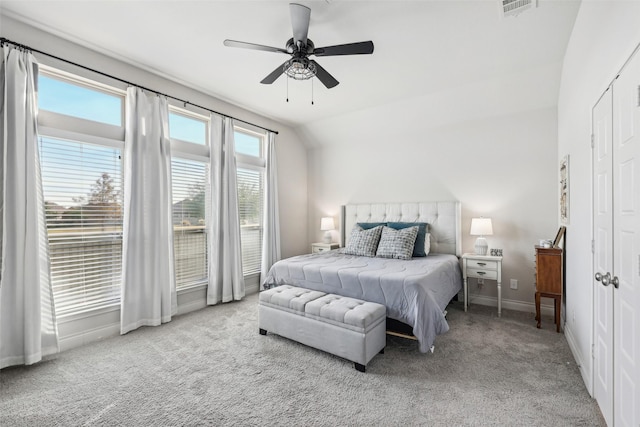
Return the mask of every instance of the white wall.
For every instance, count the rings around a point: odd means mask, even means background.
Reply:
[[[11,40],[117,77],[211,109],[279,132],[276,141],[278,168],[282,256],[287,257],[308,252],[307,237],[307,149],[293,130],[282,124],[240,108],[211,96],[135,66],[78,45],[0,14],[0,35]],[[61,349],[67,349],[103,337],[119,333],[119,310],[106,309],[96,313],[60,320]],[[124,84],[105,78],[36,53],[36,57],[40,62],[101,82],[124,88]],[[205,289],[195,289],[178,295],[179,314],[206,306]],[[257,277],[251,277],[247,282],[247,292],[258,291]]]
[[[640,2],[612,1],[583,1],[580,8],[564,60],[558,106],[558,157],[570,154],[570,223],[567,229],[566,299],[567,303],[567,322],[565,332],[588,389],[592,391],[592,369],[591,347],[593,335],[593,290],[591,241],[592,237],[591,152],[590,144],[592,108],[640,41]]]
[[[493,218],[494,235],[488,238],[489,246],[504,249],[503,284],[505,307],[529,311],[534,309],[534,245],[542,238],[552,238],[556,235],[558,210],[556,98],[560,69],[557,63],[541,69],[502,78],[337,117],[309,125],[299,131],[317,147],[309,151],[309,236],[314,241],[321,239],[320,216],[332,215],[338,217],[340,206],[347,203],[452,200],[459,200],[462,204],[463,251],[472,252],[475,239],[468,233],[472,217],[481,215]],[[480,291],[474,288],[471,292],[483,295],[476,302],[496,305],[496,288],[493,281]],[[509,290],[509,279],[518,279],[519,290]]]

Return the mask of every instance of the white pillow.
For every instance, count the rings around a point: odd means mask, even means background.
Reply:
[[[430,240],[431,233],[426,233],[425,238],[424,251],[427,256],[429,255],[431,245]]]

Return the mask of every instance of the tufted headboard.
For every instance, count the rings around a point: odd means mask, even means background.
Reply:
[[[443,202],[390,203],[353,204],[342,206],[342,227],[341,231],[343,246],[346,245],[352,229],[357,222],[425,222],[429,224],[428,232],[431,233],[431,252],[453,254],[458,256],[462,255],[461,246],[461,203],[456,201],[447,201]]]

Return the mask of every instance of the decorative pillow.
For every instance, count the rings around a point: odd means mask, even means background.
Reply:
[[[423,222],[415,222],[411,223],[407,222],[388,222],[387,226],[394,229],[403,229],[409,227],[418,226],[419,228],[414,247],[412,257],[424,257],[428,254],[428,250],[425,251],[426,245],[427,244],[425,238],[428,228],[428,224]]]
[[[343,253],[351,255],[364,256],[372,257],[376,256],[376,252],[382,231],[383,227],[381,226],[377,226],[373,228],[365,230],[358,225],[355,225],[351,232],[349,240],[343,252]]]
[[[388,224],[385,222],[372,222],[370,223],[357,223],[358,226],[365,230],[377,227],[378,226],[385,226]]]
[[[376,255],[377,257],[403,259],[407,260],[412,258],[412,255],[419,227],[416,226],[396,230],[389,227],[383,227]]]
[[[429,254],[430,250],[430,246],[431,246],[430,242],[430,238],[431,234],[430,233],[426,233],[425,238],[425,242],[424,246],[425,256],[426,256]],[[415,245],[414,247],[414,253],[415,251]],[[417,242],[417,237],[416,240]]]

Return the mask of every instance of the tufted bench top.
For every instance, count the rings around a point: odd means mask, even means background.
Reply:
[[[260,303],[273,306],[288,311],[293,312],[297,314],[304,315],[305,310],[305,306],[307,303],[325,295],[323,292],[309,290],[304,288],[295,287],[288,285],[283,285],[261,292],[259,298]]]
[[[367,302],[352,298],[331,294],[327,294],[307,303],[305,310],[307,316],[327,323],[338,324],[351,329],[360,331],[367,330],[371,327],[377,325],[380,321],[386,317],[386,307],[377,303]]]
[[[380,304],[332,294],[325,293],[287,285],[283,285],[261,292],[259,296],[259,303],[264,305],[338,326],[358,332],[364,332],[374,327],[386,318],[386,307]]]

